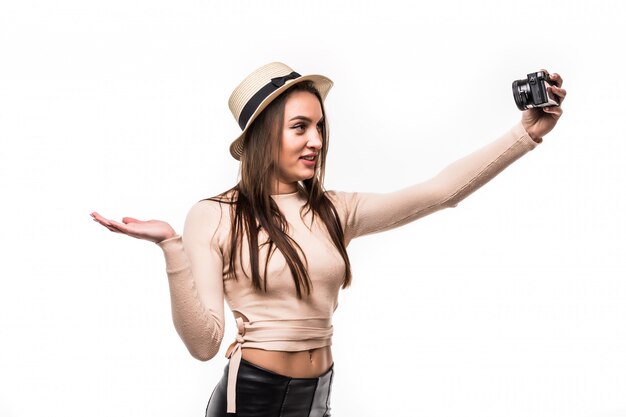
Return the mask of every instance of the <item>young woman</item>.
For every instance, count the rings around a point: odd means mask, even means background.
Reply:
[[[127,216],[119,223],[92,212],[93,219],[112,231],[155,242],[163,249],[170,288],[173,320],[180,337],[194,358],[206,361],[214,357],[220,348],[224,332],[224,298],[232,311],[238,328],[238,336],[227,350],[228,363],[207,404],[206,417],[225,417],[230,412],[239,416],[330,417],[330,396],[333,374],[333,361],[331,349],[332,321],[339,290],[350,285],[352,275],[346,248],[352,238],[397,227],[446,207],[452,207],[533,148],[553,129],[562,113],[561,107],[534,108],[524,111],[520,122],[501,137],[468,156],[453,163],[430,180],[387,194],[326,191],[323,185],[328,140],[324,101],[333,81],[321,75],[301,76],[283,63],[271,63],[253,71],[232,93],[228,104],[243,133],[230,145],[230,154],[240,162],[240,181],[232,188],[214,197],[201,200],[192,206],[187,216],[182,237],[169,224],[159,220],[141,221]],[[548,88],[563,100],[566,94],[559,75],[551,74],[556,85]]]

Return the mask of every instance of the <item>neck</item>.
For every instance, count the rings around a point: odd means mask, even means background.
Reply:
[[[298,188],[298,184],[296,182],[288,183],[284,183],[280,181],[279,180],[275,186],[274,186],[272,191],[272,195],[281,194],[288,194],[296,192]]]

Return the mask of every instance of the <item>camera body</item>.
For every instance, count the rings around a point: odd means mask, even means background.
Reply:
[[[527,79],[517,80],[513,81],[512,85],[513,95],[517,106],[520,110],[524,110],[535,107],[539,107],[560,106],[560,98],[551,92],[548,87],[557,84],[550,79],[548,73],[544,71],[533,72],[527,75]]]

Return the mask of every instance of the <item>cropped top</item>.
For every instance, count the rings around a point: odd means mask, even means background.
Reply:
[[[255,290],[251,284],[247,238],[242,239],[244,246],[236,263],[236,279],[227,277],[229,251],[230,205],[208,200],[195,203],[188,212],[183,233],[157,243],[163,249],[170,288],[172,314],[175,328],[191,354],[201,360],[209,360],[218,352],[224,335],[224,299],[233,312],[239,312],[246,320],[236,317],[237,335],[226,354],[230,361],[227,395],[228,412],[235,412],[235,387],[242,346],[279,351],[302,351],[331,345],[333,332],[332,315],[337,307],[338,293],[344,279],[345,267],[343,260],[318,215],[313,222],[310,210],[301,218],[300,210],[307,200],[300,192],[271,196],[288,222],[288,233],[300,246],[306,256],[307,268],[312,284],[311,295],[298,299],[291,273],[281,252],[277,249],[271,254],[267,275],[267,292]],[[509,165],[537,145],[519,123],[501,137],[469,155],[451,164],[432,179],[389,193],[374,193],[325,191],[338,212],[346,244],[356,237],[395,228],[446,207],[455,207],[457,203],[487,182]],[[262,272],[269,245],[263,245],[265,235],[259,231],[259,265]]]

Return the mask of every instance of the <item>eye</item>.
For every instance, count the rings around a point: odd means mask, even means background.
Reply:
[[[324,125],[323,121],[322,123],[321,121],[319,124],[318,122],[317,129],[321,131],[323,129]]]
[[[303,132],[305,129],[305,125],[301,123],[295,125],[291,128],[298,130],[299,132]]]

